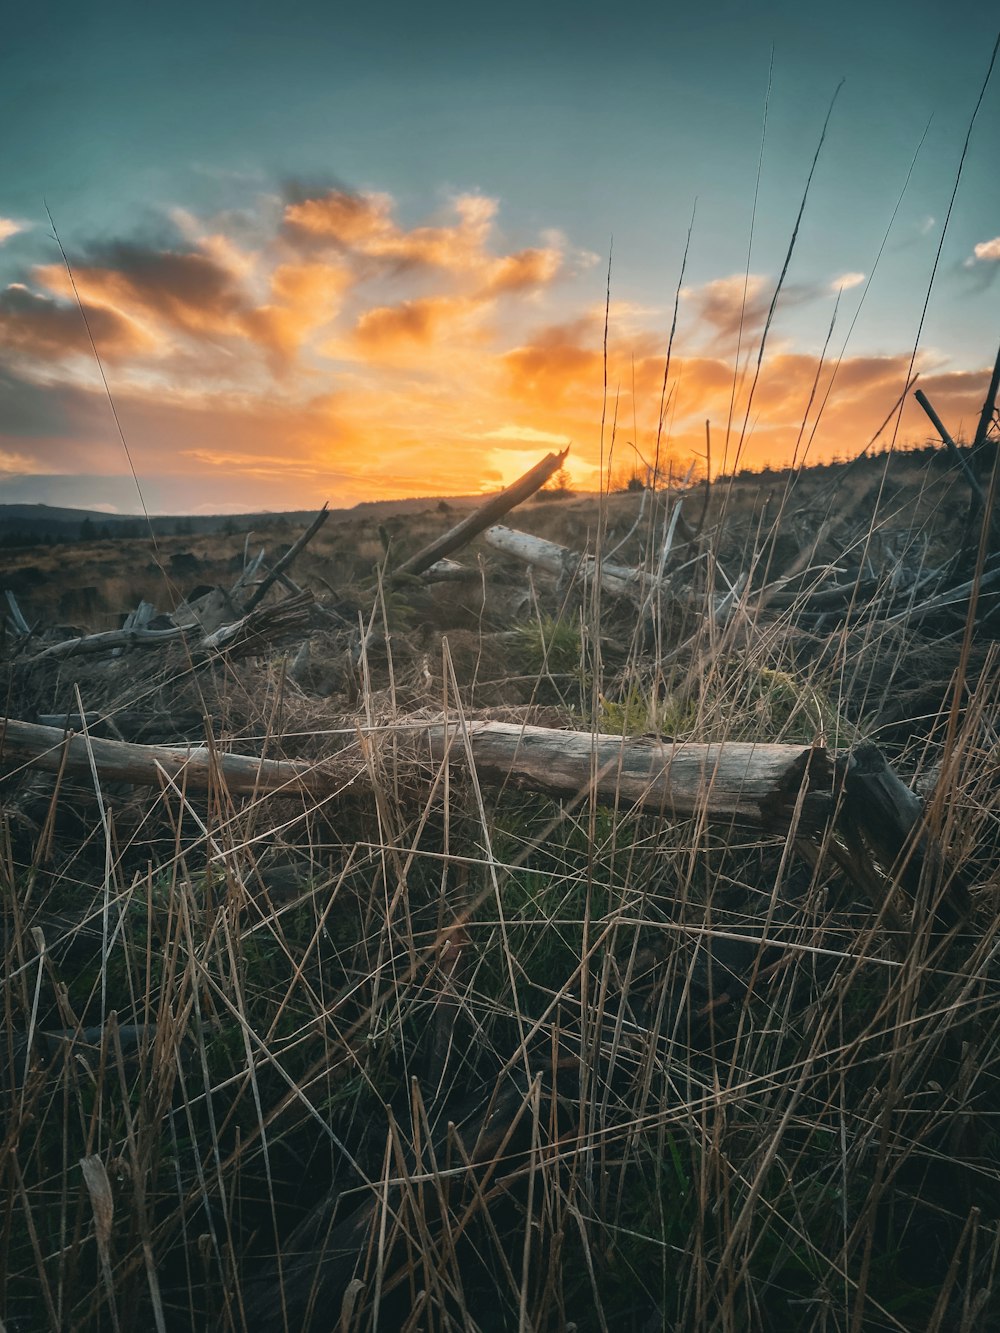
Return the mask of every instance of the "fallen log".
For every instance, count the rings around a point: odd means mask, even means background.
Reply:
[[[490,528],[484,535],[484,540],[495,550],[559,576],[578,571],[584,578],[593,579],[597,574],[597,563],[592,556],[584,556],[558,544],[521,531],[497,525]],[[659,585],[648,574],[631,567],[602,563],[599,572],[601,586],[612,595],[638,598],[650,589]]]
[[[513,483],[489,499],[454,527],[418,552],[394,571],[392,577],[420,574],[438,561],[458,550],[504,515],[538,491],[562,465],[569,451],[568,447],[560,453],[551,453]]]
[[[787,828],[801,786],[806,779],[817,791],[807,808],[803,828],[820,826],[833,805],[819,793],[829,792],[831,765],[825,750],[804,745],[758,744],[737,742],[714,744],[676,743],[656,737],[632,738],[493,722],[470,722],[464,735],[458,723],[420,722],[407,729],[392,728],[393,739],[409,734],[415,741],[413,766],[428,754],[434,762],[466,760],[465,736],[479,777],[486,782],[512,785],[564,798],[579,798],[591,793],[597,801],[677,817],[700,815],[714,821],[774,829]],[[362,755],[353,750],[321,764],[261,759],[206,749],[134,745],[8,719],[0,723],[0,766],[20,765],[90,775],[92,758],[100,779],[158,786],[165,775],[182,778],[188,790],[204,789],[222,779],[233,793],[307,792],[317,797],[331,797],[348,781],[367,785],[369,769]],[[405,749],[396,758],[405,762]]]
[[[746,823],[758,827],[786,826],[803,781],[829,788],[830,762],[824,750],[807,745],[730,742],[711,744],[679,743],[653,736],[626,737],[495,722],[471,722],[466,725],[471,752],[479,778],[564,797],[577,797],[590,790],[598,801],[679,817],[702,814],[715,821]],[[461,761],[464,743],[454,724],[428,724],[427,735],[432,757],[439,762],[446,754]]]
[[[225,753],[215,748],[141,745],[75,733],[7,718],[0,721],[0,772],[28,766],[50,772],[90,776],[93,765],[101,781],[121,781],[143,786],[163,786],[166,779],[176,780],[189,790],[204,790],[222,781],[233,794],[276,792],[291,794],[303,791],[320,798],[337,789],[331,774],[310,765]]]

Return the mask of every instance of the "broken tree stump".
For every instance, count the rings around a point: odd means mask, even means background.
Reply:
[[[843,819],[847,828],[860,838],[891,881],[897,881],[914,904],[920,905],[923,895],[930,896],[929,908],[938,924],[946,930],[966,918],[972,905],[965,880],[948,866],[940,846],[931,839],[925,826],[923,801],[899,778],[876,745],[865,741],[837,762],[844,789]]]

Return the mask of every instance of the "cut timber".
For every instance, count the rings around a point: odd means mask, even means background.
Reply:
[[[404,730],[437,761],[466,759],[465,733],[477,772],[483,782],[512,785],[561,797],[584,798],[590,793],[599,801],[679,817],[698,815],[713,821],[779,829],[787,827],[804,781],[815,791],[802,810],[801,830],[820,827],[832,808],[830,764],[825,751],[802,745],[733,743],[715,744],[674,743],[653,737],[627,738],[494,722],[470,722],[464,734],[460,724],[419,722],[408,728],[394,727],[386,735],[400,741]],[[181,778],[189,790],[205,789],[220,775],[232,792],[305,791],[317,797],[331,797],[347,783],[367,784],[369,766],[354,748],[321,765],[271,760],[178,747],[144,746],[66,733],[61,730],[10,719],[0,722],[0,764],[6,767],[33,766],[55,772],[64,771],[90,775],[92,754],[98,775],[105,780],[159,786],[165,774]],[[396,760],[406,762],[402,748]]]
[[[731,742],[720,744],[675,743],[656,737],[629,737],[557,730],[496,722],[470,722],[467,727],[471,753],[479,778],[564,797],[584,796],[591,788],[597,800],[679,817],[701,814],[712,820],[779,828],[787,825],[804,779],[829,790],[830,765],[825,751],[805,745],[759,744]],[[464,740],[454,724],[427,726],[432,756],[440,761],[447,752],[456,761],[464,757]]]
[[[552,452],[516,481],[489,499],[461,522],[413,556],[393,572],[393,576],[420,574],[435,563],[459,549],[505,514],[529,498],[561,467],[568,453],[568,448],[557,454]]]
[[[597,564],[593,557],[583,557],[568,548],[524,532],[501,526],[493,526],[485,533],[484,539],[495,550],[559,576],[567,572],[578,570],[585,578],[593,579],[597,570]],[[599,572],[601,586],[612,595],[638,598],[652,587],[662,586],[641,571],[630,567],[602,563]]]

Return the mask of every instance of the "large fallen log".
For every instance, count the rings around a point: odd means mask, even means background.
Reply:
[[[468,742],[478,775],[484,780],[571,798],[590,792],[601,802],[681,817],[703,813],[712,820],[771,827],[785,826],[804,780],[829,791],[831,765],[825,750],[807,745],[730,742],[713,744],[679,743],[653,736],[626,737],[495,722],[468,722]],[[448,754],[460,761],[465,747],[453,724],[427,726],[431,755],[438,761]]]
[[[414,768],[428,755],[437,764],[447,758],[463,763],[470,752],[480,779],[574,799],[592,794],[596,801],[678,817],[700,814],[713,821],[779,829],[787,827],[804,780],[818,792],[830,792],[831,763],[825,751],[805,745],[735,743],[711,744],[675,743],[655,737],[633,738],[473,720],[464,731],[457,723],[414,723],[411,729],[393,728],[387,737],[398,740],[396,760],[406,762],[405,736],[416,742],[411,754]],[[362,755],[353,749],[320,764],[259,759],[210,749],[135,745],[9,719],[0,722],[0,769],[23,765],[51,771],[90,775],[92,760],[100,779],[160,786],[165,775],[182,780],[189,791],[223,781],[233,793],[306,792],[316,797],[331,797],[347,782],[367,783],[369,768]],[[813,797],[801,827],[819,827],[833,798]]]
[[[458,524],[418,552],[393,572],[393,577],[420,574],[435,563],[459,549],[505,514],[535,494],[562,465],[568,452],[568,448],[559,453],[551,453],[513,483],[489,499]]]

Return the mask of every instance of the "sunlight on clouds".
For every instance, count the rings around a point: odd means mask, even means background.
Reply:
[[[775,289],[773,274],[735,274],[684,287],[662,423],[663,379],[671,309],[613,299],[605,338],[604,278],[561,232],[547,231],[514,251],[500,243],[497,200],[473,192],[454,197],[438,216],[405,226],[391,195],[330,190],[309,198],[259,201],[256,211],[202,218],[173,209],[174,243],[107,239],[81,247],[70,259],[100,353],[114,365],[114,390],[144,478],[188,475],[193,488],[248,507],[254,495],[271,507],[302,507],[321,489],[341,504],[365,497],[472,493],[512,482],[547,452],[573,443],[568,468],[574,486],[597,486],[601,458],[634,448],[681,471],[704,450],[706,418],[713,423],[713,461],[780,464],[808,449],[815,460],[852,452],[867,443],[904,387],[908,354],[845,357],[837,365],[833,393],[823,406],[834,370],[772,332],[750,403],[756,353]],[[107,428],[107,405],[66,269],[47,263],[0,290],[0,348],[15,371],[7,419],[26,419],[43,387],[55,424],[38,450],[29,432],[0,434],[0,471],[115,472],[122,458]],[[981,372],[964,378],[925,357],[921,367],[937,407],[956,423],[978,410],[985,386]],[[825,328],[833,293],[861,285],[865,275],[849,273],[785,285],[779,306],[813,307]],[[927,426],[907,405],[902,438],[924,439]],[[1000,238],[977,244],[973,262],[1000,260]]]
[[[536,429],[511,423],[479,434],[478,438],[485,440],[510,440],[555,446],[560,449],[571,444],[570,436]]]
[[[0,245],[10,238],[26,229],[26,224],[18,222],[12,219],[0,217]]]
[[[996,262],[1000,261],[1000,235],[990,240],[975,244],[973,253],[976,261],[985,261]]]
[[[25,454],[0,448],[0,475],[12,476],[30,474],[46,473],[51,471],[36,458]]]

